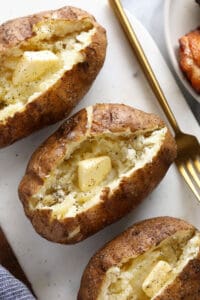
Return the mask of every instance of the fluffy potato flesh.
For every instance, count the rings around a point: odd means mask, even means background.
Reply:
[[[1,55],[0,60],[0,121],[5,121],[8,117],[12,117],[17,111],[21,111],[25,108],[26,104],[34,100],[56,83],[63,75],[67,71],[71,69],[76,64],[83,62],[85,58],[83,50],[91,43],[91,38],[94,34],[96,30],[90,20],[86,19],[80,21],[54,20],[47,20],[34,25],[33,30],[33,37],[22,42],[19,46],[6,51],[6,53]]]
[[[167,127],[147,132],[141,132],[118,134],[108,133],[92,137],[83,137],[83,142],[75,143],[69,147],[64,160],[55,168],[46,180],[38,193],[33,196],[30,202],[30,209],[52,209],[52,217],[59,219],[69,217],[73,217],[77,214],[82,212],[97,204],[100,200],[100,195],[104,187],[109,187],[111,193],[118,187],[120,182],[124,177],[128,177],[138,169],[144,167],[144,165],[151,162],[156,155],[160,148],[167,132]],[[89,184],[91,180],[93,184]]]
[[[181,231],[166,239],[157,246],[145,253],[135,258],[126,258],[120,265],[112,267],[106,272],[106,276],[102,286],[98,300],[144,300],[155,299],[168,285],[172,283],[179,273],[180,273],[190,260],[195,258],[198,254],[200,250],[200,232],[195,233],[190,231]]]

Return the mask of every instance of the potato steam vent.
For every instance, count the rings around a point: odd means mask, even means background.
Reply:
[[[166,127],[152,132],[128,134],[129,135],[119,134],[117,136],[108,134],[99,135],[95,137],[87,138],[75,148],[68,152],[64,160],[56,168],[46,180],[43,187],[33,198],[33,204],[37,203],[35,208],[44,209],[51,208],[54,216],[58,218],[73,217],[77,214],[97,204],[103,189],[106,187],[110,190],[114,190],[118,187],[121,180],[129,176],[139,168],[144,167],[147,163],[151,162],[159,150],[165,137],[167,131]]]

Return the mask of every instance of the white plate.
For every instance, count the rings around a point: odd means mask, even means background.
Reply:
[[[185,87],[194,98],[200,103],[200,95],[196,93],[180,69],[178,62],[178,52],[179,44],[178,39],[192,30],[196,29],[200,24],[200,8],[198,4],[193,0],[165,0],[165,35],[167,47],[170,59],[173,66],[179,78]]]
[[[57,124],[34,134],[27,138],[7,148],[0,150],[0,222],[24,270],[28,277],[39,300],[72,300],[76,299],[82,273],[89,259],[99,247],[136,221],[154,216],[167,215],[184,218],[200,228],[200,207],[174,166],[172,166],[163,181],[157,188],[137,209],[115,224],[106,228],[92,237],[74,246],[59,245],[46,241],[37,234],[24,214],[22,206],[17,195],[17,186],[24,173],[29,158],[34,149],[59,125]],[[150,112],[154,112],[163,115],[147,83],[119,25],[106,0],[69,0],[39,0],[18,0],[17,5],[13,8],[13,0],[0,1],[0,15],[3,20],[13,17],[51,8],[60,7],[67,4],[79,6],[93,13],[96,17],[107,29],[109,45],[105,65],[90,91],[78,106],[76,110],[96,102],[122,102]],[[195,134],[200,137],[199,127],[187,105],[157,47],[147,32],[136,19],[132,17],[132,22],[161,85],[183,129]]]

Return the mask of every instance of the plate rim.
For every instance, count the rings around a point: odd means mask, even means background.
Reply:
[[[171,39],[170,25],[169,23],[170,17],[169,19],[170,11],[170,7],[172,4],[173,3],[172,0],[166,0],[165,0],[164,5],[164,33],[166,45],[167,50],[170,61],[173,68],[177,75],[179,80],[184,87],[197,102],[200,103],[200,95],[197,94],[185,77],[183,73],[180,69],[178,61],[174,51],[173,46]],[[191,29],[188,29],[188,33],[189,31]]]

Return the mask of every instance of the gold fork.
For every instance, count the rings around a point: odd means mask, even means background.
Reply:
[[[120,22],[123,29],[127,36],[131,46],[133,49],[139,62],[155,95],[161,106],[169,122],[174,131],[177,145],[178,154],[175,162],[178,169],[185,180],[197,198],[200,203],[200,145],[196,137],[182,132],[169,105],[165,96],[153,71],[143,50],[141,45],[127,16],[124,10],[120,0],[110,0],[110,3],[114,11]]]

